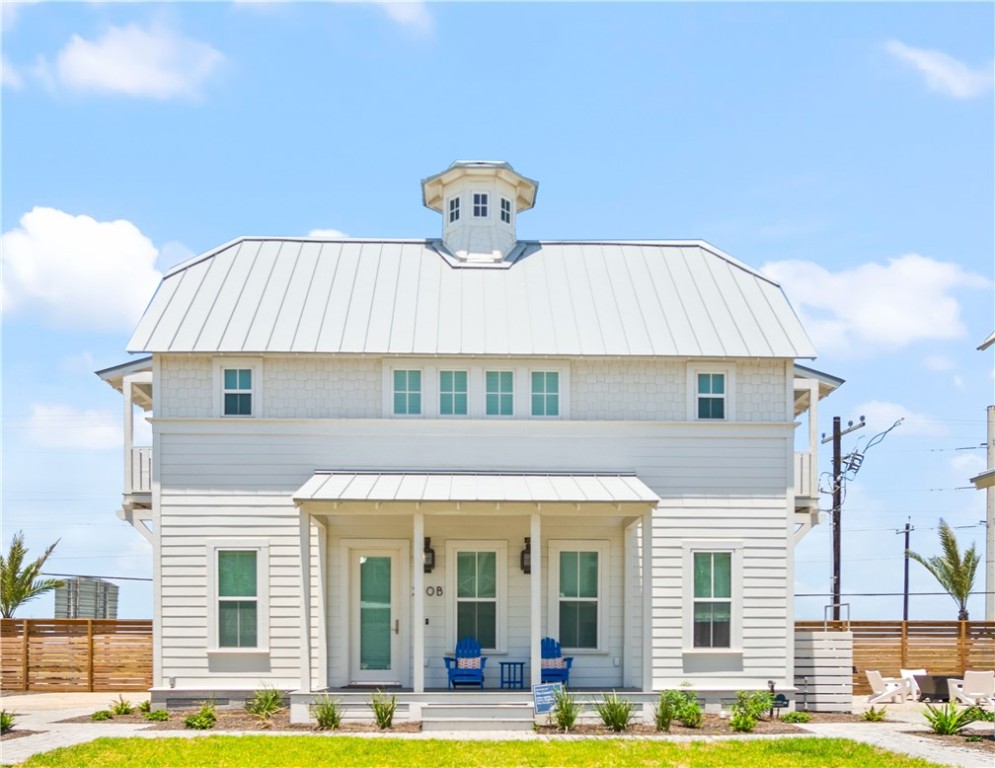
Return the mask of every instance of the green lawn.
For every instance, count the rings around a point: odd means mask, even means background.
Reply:
[[[935,765],[843,739],[783,738],[772,740],[730,740],[718,742],[674,742],[662,740],[592,739],[573,741],[457,741],[336,736],[329,738],[306,736],[212,736],[200,738],[101,738],[84,745],[54,750],[34,757],[22,764],[25,768],[115,766],[130,768],[196,766],[227,768],[293,766],[376,767],[405,768],[411,766],[472,768],[502,766],[562,766],[570,768],[601,766],[672,766],[676,768],[694,768],[761,765],[765,768],[800,768],[858,766],[865,768],[927,768]]]

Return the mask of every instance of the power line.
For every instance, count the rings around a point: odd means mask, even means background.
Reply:
[[[144,581],[149,582],[154,580],[150,577],[108,576],[100,576],[88,574],[73,574],[63,573],[41,572],[41,575],[72,578],[79,577],[110,580]]]

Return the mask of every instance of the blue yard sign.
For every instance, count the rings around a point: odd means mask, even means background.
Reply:
[[[551,712],[555,706],[556,700],[556,692],[562,688],[562,683],[539,684],[532,687],[534,702],[534,710],[535,714],[545,714]]]

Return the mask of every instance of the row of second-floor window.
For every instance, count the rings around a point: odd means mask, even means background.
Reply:
[[[490,194],[483,192],[473,192],[471,211],[473,219],[487,219],[490,214]],[[458,195],[448,199],[448,223],[453,224],[461,219],[461,199]],[[510,198],[500,197],[499,214],[502,223],[511,223],[512,217],[512,206]]]
[[[404,368],[394,367],[385,381],[389,401],[384,403],[385,412],[395,416],[488,417],[568,417],[567,409],[569,381],[565,372],[550,370],[459,368]],[[711,367],[706,370],[694,368],[689,372],[689,419],[711,421],[732,419],[730,368],[716,369]],[[260,372],[258,365],[247,364],[236,367],[220,366],[219,410],[222,416],[237,417],[259,416]]]
[[[522,410],[516,399],[516,372],[511,370],[487,370],[483,372],[483,390],[476,392],[471,391],[469,370],[450,370],[436,370],[437,388],[433,394],[437,396],[437,415],[442,416],[470,416],[472,398],[482,397],[484,416],[509,417],[525,414],[538,417],[557,417],[561,416],[560,399],[560,373],[556,371],[529,371],[527,379],[529,385],[528,410]],[[421,369],[394,369],[392,373],[392,414],[398,416],[425,416],[425,375]]]

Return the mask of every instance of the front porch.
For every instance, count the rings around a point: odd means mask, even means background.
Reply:
[[[508,707],[530,700],[529,687],[541,679],[541,638],[549,636],[564,642],[564,656],[575,656],[570,689],[651,691],[650,651],[650,590],[642,590],[653,544],[652,515],[659,498],[633,475],[430,474],[338,473],[318,473],[293,496],[300,510],[300,552],[303,581],[302,628],[299,693],[303,703],[316,691],[332,689],[355,698],[354,686],[400,690],[399,699],[417,706],[441,696],[448,707],[468,696],[476,707],[484,701]],[[478,636],[486,659],[484,691],[447,691],[443,656],[452,655],[458,636]],[[510,661],[523,664],[522,690],[500,691],[500,663]],[[306,716],[307,704],[299,703],[296,716]]]

